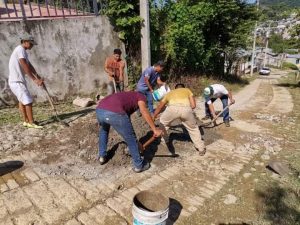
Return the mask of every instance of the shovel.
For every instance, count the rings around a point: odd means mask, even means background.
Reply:
[[[53,101],[44,83],[43,82],[42,88],[45,92],[48,100],[51,106],[53,111],[54,111],[56,120],[62,124],[67,127],[69,127],[69,124],[61,120],[58,116],[57,110],[56,109],[53,103]],[[38,76],[37,74],[33,74],[37,80]]]
[[[209,122],[201,124],[200,127],[204,127],[209,125],[213,123],[215,123],[215,122],[222,113],[229,108],[231,104],[230,104],[226,106],[222,111],[218,113],[214,119]]]

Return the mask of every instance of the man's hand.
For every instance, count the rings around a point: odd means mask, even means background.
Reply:
[[[231,99],[230,102],[231,105],[235,103],[235,99]]]
[[[154,128],[156,129],[153,131],[153,136],[156,137],[160,137],[163,133],[164,132],[160,129],[158,128]]]
[[[42,86],[44,81],[42,80],[44,79],[37,79],[39,78],[35,79],[34,81],[38,86]]]
[[[216,113],[212,114],[212,120],[213,120],[217,119],[217,115],[215,114]]]

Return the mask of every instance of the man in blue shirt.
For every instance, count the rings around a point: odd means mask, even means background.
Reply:
[[[148,108],[151,114],[155,113],[154,112],[153,103],[153,99],[152,94],[154,90],[152,89],[154,88],[156,84],[161,85],[165,84],[164,83],[160,78],[160,74],[163,70],[165,65],[163,61],[158,61],[158,62],[144,70],[141,76],[137,85],[137,91],[144,94],[146,96]]]

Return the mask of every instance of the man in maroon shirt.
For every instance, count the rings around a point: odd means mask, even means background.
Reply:
[[[134,168],[133,167],[134,172],[141,172],[146,170],[150,168],[150,164],[146,162],[141,158],[138,146],[138,142],[130,119],[130,115],[134,113],[138,108],[142,115],[145,120],[149,125],[153,132],[155,137],[161,136],[162,132],[163,131],[156,127],[147,108],[146,101],[146,97],[142,94],[138,92],[130,91],[132,92],[123,92],[110,95],[105,98],[101,100],[97,107],[96,112],[98,122],[101,126],[99,136],[99,160],[101,165],[107,161],[106,154],[107,145],[109,132],[111,126],[120,134],[128,145],[129,151],[132,157]]]

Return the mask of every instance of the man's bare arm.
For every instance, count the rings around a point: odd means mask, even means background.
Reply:
[[[230,100],[230,104],[234,104],[235,102],[234,98],[233,100],[232,92],[230,90],[228,93],[228,96]]]
[[[120,69],[120,81],[123,81],[124,79],[124,74],[125,62],[123,61],[121,61],[119,71]]]
[[[191,108],[194,109],[196,108],[196,102],[194,97],[192,96],[190,96],[189,99]]]
[[[144,79],[146,84],[151,92],[153,92],[153,89],[151,85],[150,86],[149,78],[145,76],[145,78]]]
[[[22,59],[19,59],[20,64],[26,75],[30,77],[37,85],[41,86],[43,84],[43,80],[38,77],[35,76],[36,72],[32,65],[29,62],[28,64],[25,58],[20,58]]]
[[[162,132],[162,130],[156,127],[147,108],[146,103],[143,101],[138,101],[138,105],[141,113],[143,117],[150,127],[153,132],[155,137],[161,136]]]
[[[29,65],[31,70],[34,74],[38,75],[35,69],[31,63],[29,61]],[[39,76],[39,78],[40,78],[40,77]]]
[[[208,106],[212,116],[213,116],[214,119],[216,116],[214,108],[213,103],[209,104],[208,105]]]
[[[167,104],[165,102],[161,101],[157,107],[153,115],[153,122],[155,120],[158,115],[162,110],[165,106]]]
[[[110,70],[108,66],[108,61],[106,58],[104,69],[108,74],[110,77],[113,77],[114,74],[113,71]]]

